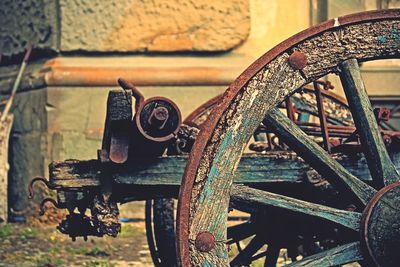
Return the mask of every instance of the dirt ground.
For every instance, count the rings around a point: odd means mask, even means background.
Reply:
[[[44,219],[30,218],[26,224],[10,224],[0,227],[0,267],[6,266],[19,267],[49,267],[56,266],[111,267],[136,266],[147,267],[154,266],[151,259],[146,238],[144,218],[144,202],[133,202],[120,206],[121,218],[128,218],[138,222],[122,223],[122,231],[116,238],[108,237],[99,238],[91,237],[86,242],[80,237],[74,242],[67,236],[60,233],[56,229],[57,224],[49,223]],[[285,250],[281,250],[278,266],[282,266],[286,264],[290,263]],[[251,267],[259,267],[264,266],[264,259],[262,258],[251,263]],[[358,264],[350,264],[345,267],[358,267]],[[234,247],[232,247],[230,253],[235,254]],[[47,212],[47,216],[51,218],[51,212]],[[233,215],[244,215],[240,213]]]
[[[102,267],[121,266],[153,266],[147,244],[145,232],[145,225],[143,221],[126,223],[122,223],[122,230],[117,238],[107,237],[100,238],[90,237],[86,242],[80,237],[74,242],[67,236],[60,233],[56,229],[56,224],[46,224],[40,223],[36,220],[30,219],[27,224],[8,224],[0,228],[0,266],[12,266],[19,267],[44,266],[48,267],[53,266],[78,266],[91,267],[98,266]],[[139,202],[124,206],[121,211],[121,217],[133,218],[136,220],[140,220],[144,218],[143,203]]]

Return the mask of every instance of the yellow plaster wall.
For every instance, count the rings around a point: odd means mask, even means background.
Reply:
[[[250,0],[250,6],[251,28],[249,38],[242,46],[238,48],[236,52],[245,54],[254,60],[281,42],[300,31],[310,27],[310,13],[309,0],[271,0],[267,1],[263,0]]]

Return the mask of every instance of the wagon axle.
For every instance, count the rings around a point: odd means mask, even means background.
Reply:
[[[361,240],[366,249],[365,250],[377,266],[394,266],[396,265],[400,249],[400,182],[396,182],[385,187],[378,191],[370,201],[364,211],[361,223]]]

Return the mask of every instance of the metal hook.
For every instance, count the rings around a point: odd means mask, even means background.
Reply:
[[[35,176],[37,177],[32,178],[30,182],[28,187],[29,195],[28,194],[29,199],[32,199],[34,196],[33,186],[35,182],[41,181],[42,182],[47,186],[47,188],[51,189],[49,182],[46,178],[39,176]]]
[[[118,81],[119,85],[125,90],[131,90],[132,92],[132,94],[136,101],[135,104],[135,111],[137,111],[142,103],[144,102],[144,97],[138,89],[131,83],[127,81],[122,78],[119,78]]]
[[[54,208],[55,206],[58,210],[60,207],[56,201],[57,200],[55,200],[51,198],[45,198],[45,200],[44,198],[40,204],[39,216],[43,216],[45,213],[45,205],[47,202],[51,202],[54,206]]]

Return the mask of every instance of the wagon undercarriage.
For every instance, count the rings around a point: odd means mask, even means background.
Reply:
[[[258,258],[265,258],[264,266],[275,266],[281,249],[285,248],[292,263],[286,266],[336,266],[357,261],[362,265],[397,266],[397,253],[400,249],[400,174],[400,132],[390,124],[390,111],[382,108],[373,109],[361,76],[359,64],[369,60],[398,58],[400,54],[400,10],[388,10],[356,14],[329,21],[297,34],[265,54],[239,76],[222,96],[215,98],[198,109],[182,123],[179,110],[173,102],[162,97],[145,100],[134,86],[122,80],[120,84],[123,90],[110,91],[103,143],[96,160],[55,162],[50,165],[50,182],[37,177],[31,182],[42,180],[52,189],[57,190],[57,201],[45,199],[42,206],[49,200],[59,208],[67,208],[70,214],[59,226],[60,231],[75,237],[117,235],[120,228],[117,203],[147,199],[147,225],[149,245],[155,264],[161,266],[171,266],[179,263],[186,266],[246,266]],[[346,101],[326,91],[331,87],[324,77],[331,72],[340,77]],[[236,224],[226,223],[233,208],[246,213],[241,222]],[[178,198],[177,230],[175,235],[173,202],[169,198]],[[136,100],[134,111],[132,107],[132,97]],[[87,209],[91,209],[91,216],[85,215]],[[175,255],[175,238],[178,255]]]

